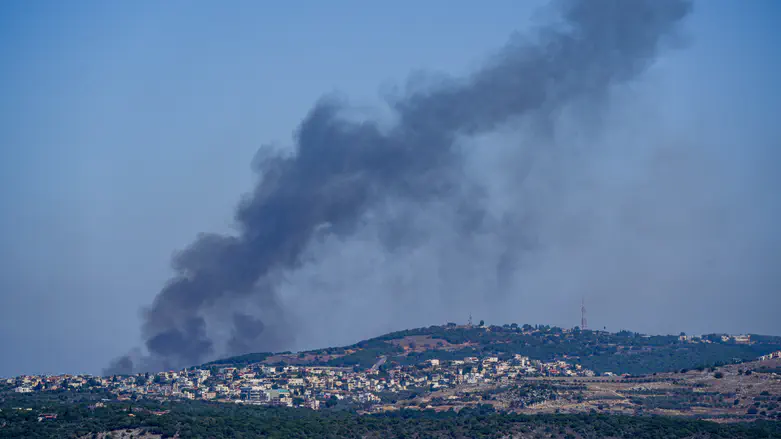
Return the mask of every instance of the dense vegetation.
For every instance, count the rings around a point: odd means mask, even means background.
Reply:
[[[632,417],[595,414],[585,415],[519,415],[497,414],[488,406],[462,410],[458,413],[408,410],[378,415],[362,415],[341,411],[316,412],[307,410],[236,405],[223,405],[193,402],[157,404],[151,403],[111,403],[103,407],[90,409],[86,404],[48,403],[20,410],[5,404],[0,413],[0,438],[96,437],[94,433],[141,428],[168,438],[178,433],[180,438],[245,438],[252,437],[275,438],[386,438],[419,437],[442,438],[499,438],[511,433],[524,433],[564,438],[585,437],[682,438],[691,437],[738,438],[761,437],[781,437],[781,423],[760,421],[750,424],[718,424],[710,422],[660,417]],[[57,419],[38,421],[41,411],[58,415]],[[159,410],[171,410],[163,415]]]
[[[483,356],[494,355],[504,359],[518,353],[537,360],[548,361],[566,357],[598,373],[609,372],[637,375],[674,371],[706,365],[723,364],[752,360],[761,355],[781,349],[781,337],[752,335],[753,344],[749,345],[721,341],[721,334],[712,334],[705,336],[709,343],[680,342],[678,336],[647,336],[628,331],[614,333],[586,330],[565,331],[560,328],[541,325],[536,326],[511,324],[486,328],[471,328],[450,326],[436,326],[399,331],[344,347],[330,348],[309,352],[316,358],[328,358],[312,363],[334,366],[369,368],[382,356],[387,356],[389,365],[396,363],[404,365],[420,363],[432,358],[443,360],[462,359],[467,356]],[[441,345],[427,350],[405,353],[401,347],[390,342],[412,336],[423,336],[442,341]],[[249,354],[219,361],[214,364],[246,365],[252,360],[261,361],[268,358],[269,354]]]
[[[202,366],[221,366],[225,365],[238,366],[242,366],[250,364],[258,363],[263,361],[273,354],[267,353],[248,353],[250,354],[241,355],[228,358],[224,359],[216,360],[205,364]]]

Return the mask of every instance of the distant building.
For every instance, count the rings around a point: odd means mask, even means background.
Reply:
[[[304,386],[305,383],[303,378],[290,378],[288,381],[288,385],[291,386]]]
[[[725,343],[732,342],[738,344],[752,344],[751,340],[750,335],[721,335],[721,341]]]
[[[58,416],[58,414],[54,413],[43,413],[38,417],[38,421],[40,422],[44,420],[56,420]]]
[[[249,401],[268,401],[269,397],[267,393],[261,387],[255,386],[246,386],[240,388],[240,396],[242,400]]]
[[[529,358],[525,356],[523,356],[519,354],[515,354],[514,357],[515,360],[518,361],[521,367],[525,367],[529,365],[530,363]]]

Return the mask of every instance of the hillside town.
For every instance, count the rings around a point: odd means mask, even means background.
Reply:
[[[124,376],[98,377],[87,375],[23,376],[6,380],[6,384],[19,393],[44,392],[63,390],[86,391],[107,391],[119,400],[136,400],[141,398],[159,400],[196,399],[232,403],[305,407],[316,410],[323,404],[334,405],[341,401],[367,405],[380,403],[386,398],[400,392],[427,392],[472,385],[509,385],[528,377],[553,376],[595,376],[594,372],[564,361],[546,362],[537,361],[516,354],[513,359],[503,361],[496,357],[470,357],[449,361],[431,359],[420,365],[387,367],[383,357],[370,369],[309,366],[279,366],[256,364],[240,367],[221,367],[197,368],[175,372],[165,372]]]
[[[543,377],[596,377],[595,372],[579,364],[577,356],[560,355],[549,361],[541,361],[519,354],[437,358],[436,354],[410,365],[387,361],[389,356],[379,354],[363,366],[353,365],[292,364],[283,360],[305,357],[304,353],[278,357],[284,361],[273,364],[260,360],[242,364],[210,364],[182,370],[131,375],[95,376],[87,375],[23,376],[0,380],[5,390],[22,393],[69,391],[82,392],[104,392],[106,398],[120,401],[153,400],[159,401],[200,400],[227,403],[303,407],[318,410],[323,406],[348,405],[372,409],[426,394],[446,394],[449,402],[457,404],[469,394],[461,390],[480,388],[502,388],[522,386],[526,380]],[[570,340],[582,333],[578,327],[572,330],[543,326],[520,325],[486,326],[483,321],[473,327],[471,318],[467,325],[447,324],[433,329],[451,333],[462,331],[478,331],[471,336],[510,334],[534,336],[544,340]],[[400,336],[394,339],[374,342],[384,346],[397,346],[403,353],[422,352],[429,348],[453,349],[463,345],[448,344],[442,339],[432,339],[427,336]],[[745,346],[754,342],[749,335],[719,335],[689,336],[683,334],[668,337],[679,346],[695,343],[722,343]],[[774,352],[758,359],[765,360],[781,357],[781,352]],[[611,334],[595,330],[594,335],[606,339]],[[617,345],[614,352],[632,351]],[[603,370],[600,375],[609,377],[615,374]],[[616,336],[633,336],[628,332],[619,332]],[[642,340],[650,336],[634,334]]]

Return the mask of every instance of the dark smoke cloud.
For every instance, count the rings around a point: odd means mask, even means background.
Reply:
[[[143,334],[148,354],[123,357],[110,366],[108,373],[192,365],[218,355],[289,347],[295,338],[295,326],[276,297],[277,286],[305,263],[312,242],[325,236],[351,237],[370,213],[382,212],[388,200],[403,200],[409,207],[448,203],[456,213],[456,231],[462,236],[486,227],[501,236],[507,247],[495,269],[498,284],[507,283],[520,258],[518,250],[535,245],[524,232],[523,217],[492,218],[481,203],[481,188],[464,180],[464,153],[458,139],[490,132],[509,121],[530,117],[544,120],[566,106],[581,101],[600,101],[614,85],[632,80],[654,62],[666,37],[674,35],[678,24],[690,11],[690,3],[680,0],[579,0],[559,2],[562,21],[541,30],[534,39],[515,38],[485,66],[468,78],[441,80],[435,86],[390,99],[396,122],[390,127],[373,120],[354,121],[345,116],[346,104],[335,98],[324,98],[317,103],[297,129],[294,153],[285,155],[263,148],[254,164],[260,178],[252,194],[241,202],[235,217],[239,227],[236,236],[204,235],[172,261],[176,274],[144,312]],[[403,251],[426,237],[426,227],[416,227],[412,212],[398,212],[378,220],[382,225],[381,242],[388,252]]]

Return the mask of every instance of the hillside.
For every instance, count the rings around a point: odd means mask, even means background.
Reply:
[[[643,377],[546,377],[528,378],[519,385],[465,387],[458,389],[446,389],[423,395],[411,404],[423,402],[441,411],[460,407],[460,401],[450,404],[450,396],[459,392],[480,395],[483,402],[489,402],[498,410],[529,414],[552,413],[605,413],[627,415],[648,415],[686,417],[730,422],[760,419],[781,419],[781,414],[778,410],[781,403],[781,357],[767,360],[707,368],[701,367],[677,372],[659,373]]]
[[[781,437],[781,354],[778,337],[709,335],[698,339],[682,336],[646,336],[626,331],[615,333],[513,325],[486,327],[447,325],[396,332],[347,346],[299,353],[253,353],[183,370],[120,376],[21,376],[0,381],[0,437],[143,437],[147,438],[190,437],[528,437],[590,438],[595,437]],[[600,366],[617,372],[595,374]],[[619,373],[625,370],[641,370],[633,375]]]
[[[539,361],[566,360],[601,374],[607,372],[636,375],[674,371],[702,366],[734,363],[751,360],[770,352],[781,350],[781,337],[773,336],[751,335],[748,343],[739,343],[735,338],[720,334],[711,334],[700,337],[661,335],[650,336],[628,331],[614,333],[576,329],[571,330],[547,326],[515,325],[477,327],[450,324],[395,332],[343,347],[335,347],[298,353],[255,353],[218,360],[201,366],[242,366],[255,363],[274,365],[302,365],[369,368],[384,356],[389,366],[418,364],[431,359],[455,360],[473,356],[480,357],[493,356],[507,360],[517,353]]]

